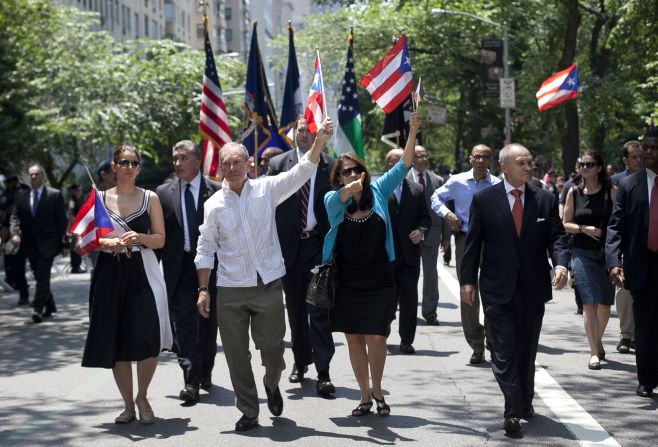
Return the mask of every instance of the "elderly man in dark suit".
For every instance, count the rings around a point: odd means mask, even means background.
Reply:
[[[655,128],[647,131],[642,142],[644,168],[622,179],[619,184],[616,201],[608,227],[606,245],[606,261],[612,281],[619,287],[623,287],[630,291],[633,299],[633,313],[635,321],[635,344],[638,384],[636,395],[643,397],[652,397],[654,388],[658,385],[658,332],[658,276],[658,132]]]
[[[67,228],[66,203],[60,190],[44,185],[44,170],[38,163],[29,167],[28,172],[30,179],[30,190],[19,191],[16,197],[16,205],[11,215],[10,224],[11,241],[16,245],[20,245],[18,267],[18,275],[24,276],[25,257],[28,258],[36,280],[36,289],[33,303],[34,311],[32,319],[36,324],[58,311],[50,287],[50,278],[51,270],[54,259],[62,249],[62,240]]]
[[[418,283],[420,271],[421,244],[431,224],[426,198],[420,185],[406,178],[396,188],[393,194],[389,199],[388,208],[391,221],[396,258],[394,262],[394,267],[396,286],[396,301],[399,305],[399,333],[401,341],[399,349],[402,354],[415,354],[413,344],[415,337],[417,322],[418,296]],[[387,171],[393,168],[399,161],[403,154],[402,149],[392,149],[386,156]],[[392,308],[392,318],[395,318],[395,308]]]
[[[476,193],[471,206],[469,227],[466,238],[460,278],[460,293],[462,301],[470,304],[474,301],[475,287],[481,257],[479,285],[485,316],[489,321],[493,338],[492,357],[492,369],[505,398],[504,422],[503,427],[507,435],[521,430],[519,418],[530,418],[535,415],[532,403],[534,395],[534,365],[546,300],[552,299],[551,285],[560,290],[566,283],[569,254],[566,234],[558,213],[558,204],[554,195],[532,185],[532,156],[526,148],[518,144],[509,144],[502,149],[499,156],[500,165],[505,177],[503,182]],[[547,257],[547,250],[551,257],[555,273],[552,282]]]
[[[335,348],[329,325],[327,310],[318,308],[306,303],[306,292],[311,275],[310,270],[316,265],[321,264],[321,255],[324,238],[329,229],[327,214],[323,203],[324,196],[331,188],[329,180],[334,163],[332,158],[322,153],[316,171],[308,182],[298,191],[276,208],[276,226],[287,273],[282,279],[291,334],[294,363],[289,379],[290,383],[298,383],[303,380],[309,364],[314,363],[318,374],[316,390],[319,395],[326,396],[335,392],[335,387],[331,381],[329,370]],[[270,159],[268,175],[276,175],[290,170],[311,147],[314,137],[308,130],[306,121],[301,115],[296,122],[295,135],[296,148]]]
[[[156,192],[162,205],[165,223],[166,240],[161,255],[164,275],[168,294],[169,308],[174,338],[174,350],[177,354],[179,365],[183,371],[184,387],[179,394],[180,399],[189,403],[196,403],[199,398],[199,387],[209,392],[212,386],[211,377],[216,351],[217,327],[216,304],[216,288],[210,288],[212,310],[206,320],[198,314],[196,303],[199,285],[194,260],[199,232],[199,227],[203,222],[203,209],[205,201],[221,188],[221,184],[202,177],[200,170],[202,154],[197,145],[187,139],[177,143],[173,149],[173,165],[176,177],[157,188]]]
[[[448,225],[444,225],[443,218],[431,211],[431,224],[420,246],[423,276],[422,301],[422,315],[427,325],[435,326],[440,324],[437,315],[437,308],[439,300],[439,290],[437,264],[439,248],[445,251],[448,247],[451,235]],[[443,179],[429,169],[429,155],[425,147],[416,145],[414,157],[413,167],[407,175],[407,180],[419,185],[425,196],[428,210],[431,209],[431,200],[433,192],[444,184]]]

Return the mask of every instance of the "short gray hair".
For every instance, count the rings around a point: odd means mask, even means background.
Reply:
[[[250,156],[248,151],[246,147],[243,145],[239,143],[235,142],[228,142],[221,148],[219,152],[220,160],[221,161],[223,157],[222,156],[225,149],[241,149],[242,153],[243,153],[243,157],[245,160],[249,160]]]
[[[502,163],[506,163],[507,159],[507,158],[512,150],[520,148],[523,149],[527,150],[527,148],[526,148],[520,144],[516,143],[512,143],[505,146],[500,150],[499,155],[499,162]]]
[[[197,160],[202,160],[202,152],[199,147],[195,143],[190,140],[181,140],[175,144],[173,148],[173,152],[180,150],[185,151],[189,153],[192,153]]]

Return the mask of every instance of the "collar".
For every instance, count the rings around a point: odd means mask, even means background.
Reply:
[[[655,181],[655,180],[657,173],[652,170],[646,167],[647,177],[653,184]]]
[[[40,187],[35,190],[31,190],[31,194],[35,193],[33,192],[36,191],[37,191],[39,196],[41,196],[45,188],[45,186],[43,183]]]
[[[467,179],[470,180],[472,179],[473,181],[478,182],[478,180],[475,179],[474,174],[474,170],[472,167],[471,170],[467,171]],[[480,181],[486,181],[487,183],[491,183],[491,173],[488,169],[487,171],[487,175],[482,179]]]
[[[418,178],[419,174],[422,174],[427,177],[428,171],[429,170],[426,170],[423,172],[422,173],[416,169],[416,168],[412,166],[411,170],[413,173],[415,178]]]
[[[191,184],[193,189],[198,190],[200,189],[201,178],[201,174],[197,172],[197,175],[190,182],[186,182],[181,179],[180,178],[181,189],[183,189],[184,190],[187,183]]]
[[[505,179],[503,180],[506,194],[509,194],[513,189],[517,189],[521,190],[524,195],[525,193],[526,184],[525,183],[520,186],[517,188],[514,187]]]

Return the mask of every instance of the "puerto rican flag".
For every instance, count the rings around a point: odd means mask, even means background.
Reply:
[[[315,134],[318,128],[320,127],[325,115],[324,106],[324,93],[322,72],[320,56],[319,50],[316,50],[315,69],[314,77],[304,112],[304,117],[307,123],[307,128],[311,134]]]
[[[541,85],[536,95],[538,103],[538,108],[540,112],[547,110],[563,102],[577,97],[579,84],[578,77],[577,64],[574,63],[566,69],[556,73],[544,81]]]
[[[404,33],[395,44],[380,61],[375,64],[362,78],[358,83],[368,90],[372,98],[384,112],[388,114],[392,112],[409,97],[413,91],[413,80],[407,39]]]
[[[101,199],[95,187],[92,186],[91,192],[77,214],[69,229],[70,232],[76,234],[80,237],[80,255],[83,256],[89,253],[99,247],[99,239],[114,231],[112,223],[105,209]]]

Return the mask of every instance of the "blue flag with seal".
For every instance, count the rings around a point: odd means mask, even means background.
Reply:
[[[245,97],[246,117],[243,128],[242,143],[247,149],[250,155],[256,155],[258,159],[265,148],[274,147],[287,151],[291,148],[279,133],[277,118],[273,107],[259,48],[257,34],[257,24],[254,20],[248,61]]]
[[[304,113],[304,104],[302,98],[300,76],[294,43],[294,31],[289,21],[289,52],[288,65],[286,77],[279,133],[292,148],[293,142],[294,127],[298,116]]]

